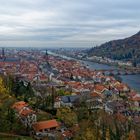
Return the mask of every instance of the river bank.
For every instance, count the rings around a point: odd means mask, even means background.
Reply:
[[[139,92],[140,92],[140,74],[135,74],[137,75],[120,75],[121,79],[122,77],[122,82],[123,82],[127,84],[133,89]],[[90,69],[94,70],[97,69],[95,70],[108,69],[106,70],[111,69],[109,70],[116,68],[116,67],[103,64],[95,63],[96,62],[84,61],[80,61],[83,62],[86,66],[87,64]]]
[[[79,61],[84,65],[88,67],[89,69],[93,70],[97,69],[95,70],[109,70],[118,68],[115,66],[111,66],[106,64],[102,64],[90,61],[81,60],[67,56],[62,55],[54,53],[55,52],[48,51],[48,54],[57,56],[61,57],[65,59],[71,60],[72,59],[78,61]],[[137,75],[127,75],[119,76],[122,78],[122,82],[123,82],[127,84],[133,89],[140,93],[140,74],[135,74]]]

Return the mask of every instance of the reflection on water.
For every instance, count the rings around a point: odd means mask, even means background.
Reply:
[[[116,67],[103,64],[95,63],[96,62],[84,61],[80,61],[82,62],[88,66],[89,66],[90,69],[92,69],[96,70],[94,69],[99,70],[103,70],[116,69]]]
[[[126,83],[132,88],[140,92],[140,74],[136,74],[138,75],[127,75],[121,76],[123,80],[124,83]]]

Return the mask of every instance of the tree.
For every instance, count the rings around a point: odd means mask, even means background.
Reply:
[[[94,135],[93,129],[89,128],[87,128],[84,134],[82,139],[85,140],[96,140],[95,133]]]
[[[25,93],[24,97],[24,101],[27,101],[28,102],[30,98],[32,98],[34,94],[34,92],[30,83],[29,82],[25,90],[25,91],[24,95]]]
[[[25,83],[23,81],[19,81],[18,79],[14,82],[13,91],[15,94],[16,98],[18,98],[24,100],[25,102],[29,102],[29,100],[33,97],[34,93],[33,89],[30,83],[29,82],[27,86],[23,84]]]
[[[8,88],[7,90],[3,82],[3,80],[0,76],[0,94],[5,93],[3,94],[8,94],[9,93]]]
[[[9,127],[10,131],[13,130],[14,123],[18,120],[16,120],[15,112],[10,108],[9,110],[8,108],[8,113],[6,117],[9,122]]]
[[[128,135],[128,140],[136,140],[136,137],[134,131],[130,131]]]
[[[106,140],[106,128],[105,124],[102,124],[102,140]]]
[[[58,92],[57,90],[57,95],[60,96],[64,96],[64,90],[59,90]]]
[[[70,127],[77,123],[77,117],[76,113],[69,108],[67,107],[68,108],[64,107],[66,108],[61,108],[57,110],[57,115],[56,113],[57,118],[66,124],[66,126]]]

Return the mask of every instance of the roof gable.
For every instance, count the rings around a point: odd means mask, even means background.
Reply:
[[[54,119],[54,120],[43,121],[34,123],[33,125],[33,129],[36,131],[45,130],[43,129],[48,129],[56,127],[60,127],[59,126],[58,122]]]

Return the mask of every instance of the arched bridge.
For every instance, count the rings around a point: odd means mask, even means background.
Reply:
[[[116,69],[111,69],[107,70],[96,70],[104,74],[105,75],[133,75],[140,74],[140,70],[136,69],[130,69],[132,70],[128,69],[130,70]]]

